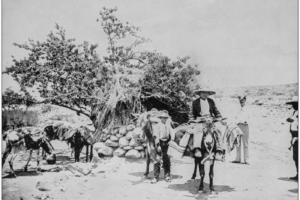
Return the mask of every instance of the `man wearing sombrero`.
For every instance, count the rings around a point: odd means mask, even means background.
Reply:
[[[194,119],[196,119],[199,117],[204,117],[209,116],[215,118],[222,119],[221,113],[219,111],[216,106],[215,102],[210,98],[207,97],[216,93],[204,85],[203,87],[199,88],[194,91],[194,94],[201,96],[192,102],[192,114]],[[201,148],[201,142],[203,134],[202,128],[202,124],[198,125],[197,132],[194,136],[194,144],[195,156],[200,157],[201,157],[201,152],[196,150],[198,149],[196,148]],[[215,159],[223,161],[222,154],[223,154],[223,150],[220,143],[221,138],[217,138],[216,143],[217,152],[216,155]]]
[[[293,115],[287,119],[287,123],[288,121],[290,124],[290,132],[292,135],[291,145],[293,148],[293,159],[295,162],[297,173],[295,177],[291,177],[290,179],[294,180],[298,180],[298,97],[296,96],[294,96],[291,101],[286,102],[286,104],[292,105],[292,106],[294,110]]]

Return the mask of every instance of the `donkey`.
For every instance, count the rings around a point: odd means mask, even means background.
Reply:
[[[27,167],[31,159],[33,150],[37,150],[37,171],[40,171],[39,162],[40,164],[39,152],[40,146],[47,154],[51,155],[48,157],[54,158],[52,159],[56,160],[56,156],[55,155],[53,146],[52,146],[42,130],[34,129],[30,127],[23,127],[25,128],[20,128],[15,130],[8,133],[7,134],[5,140],[6,144],[6,148],[3,155],[2,160],[2,168],[5,162],[5,161],[10,153],[12,153],[12,155],[9,161],[9,165],[11,170],[11,173],[13,177],[17,178],[17,176],[13,168],[13,164],[14,160],[19,152],[29,150],[29,156],[27,161],[23,169],[26,173],[27,171]],[[31,134],[31,131],[35,131],[34,135]]]
[[[47,136],[50,141],[55,140],[66,141],[68,145],[70,144],[73,151],[73,148],[75,152],[74,156],[75,158],[75,162],[79,162],[80,153],[81,153],[83,146],[86,146],[86,162],[88,162],[89,149],[89,145],[91,146],[90,155],[90,161],[92,160],[93,156],[93,146],[91,145],[91,141],[88,140],[93,138],[92,137],[91,132],[87,127],[83,126],[75,129],[71,129],[70,127],[64,126],[63,125],[55,128],[53,125],[49,125],[44,128],[44,130]]]
[[[194,156],[194,161],[195,165],[194,172],[192,178],[193,179],[196,177],[197,165],[199,166],[199,170],[201,179],[200,180],[200,184],[198,190],[199,192],[203,192],[203,183],[205,175],[205,165],[206,161],[210,160],[210,164],[209,177],[210,182],[209,186],[211,191],[214,191],[213,183],[214,169],[215,158],[216,150],[216,135],[214,132],[214,127],[213,120],[210,118],[206,119],[204,126],[203,135],[203,137],[201,143],[202,143],[200,151],[202,155],[203,156],[199,157]]]
[[[228,124],[224,121],[220,122],[225,126],[225,131],[222,135],[222,138],[218,138],[216,132],[221,130],[216,129],[214,123],[218,121],[211,118],[207,118],[204,122],[203,137],[201,141],[201,148],[193,148],[194,140],[194,134],[191,135],[189,141],[185,150],[184,155],[188,155],[194,158],[194,169],[193,174],[191,179],[195,179],[197,172],[198,166],[201,178],[200,183],[198,190],[199,192],[203,192],[203,182],[205,174],[205,169],[204,165],[208,160],[210,163],[210,167],[209,176],[210,182],[209,186],[211,191],[214,191],[213,183],[214,169],[215,156],[217,148],[216,147],[216,140],[222,140],[222,143],[227,143],[227,147],[228,147],[227,151],[229,152],[233,150],[235,146],[239,145],[238,142],[238,137],[243,134],[241,130],[233,123]],[[184,127],[178,127],[174,130],[175,132],[175,141],[177,145],[185,133],[189,126],[190,125],[181,125]],[[202,157],[195,157],[195,153],[198,149],[201,153]],[[223,155],[225,155],[225,150],[223,150]]]

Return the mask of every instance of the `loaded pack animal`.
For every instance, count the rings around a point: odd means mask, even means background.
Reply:
[[[92,146],[93,138],[92,131],[88,129],[88,128],[84,126],[74,129],[71,128],[63,125],[56,127],[52,125],[51,125],[44,127],[44,130],[47,136],[50,141],[55,140],[66,141],[68,145],[70,144],[72,149],[74,149],[74,152],[75,162],[79,162],[80,160],[80,154],[84,146],[86,146],[86,162],[88,162],[89,154],[89,146],[91,147],[90,152],[90,161],[92,160],[93,156],[93,144]]]
[[[13,168],[13,164],[14,160],[19,152],[24,151],[28,151],[29,149],[29,156],[27,161],[23,169],[24,169],[25,173],[27,171],[27,167],[31,159],[33,150],[37,150],[37,171],[40,171],[39,162],[40,164],[39,151],[41,147],[47,154],[49,154],[48,158],[52,160],[56,160],[56,158],[53,146],[50,143],[43,130],[31,127],[22,127],[24,128],[19,128],[9,132],[5,135],[6,148],[3,155],[2,160],[2,168],[9,154],[12,153],[12,155],[9,161],[9,164],[11,171],[12,176],[16,178],[17,176]]]
[[[224,123],[225,127],[225,130],[221,139],[217,137],[216,131],[220,131],[215,126],[214,122],[218,121],[211,118],[206,118],[203,122],[203,137],[201,141],[201,148],[193,148],[194,142],[194,136],[192,133],[190,136],[189,141],[185,150],[184,154],[192,156],[194,159],[194,170],[192,175],[192,179],[195,179],[197,172],[199,166],[199,171],[201,179],[200,180],[200,184],[198,188],[198,192],[203,192],[203,185],[205,174],[205,163],[209,161],[210,166],[209,175],[209,181],[210,179],[209,187],[211,191],[214,191],[213,181],[214,173],[214,168],[216,149],[216,140],[218,139],[222,141],[222,143],[227,144],[227,151],[229,152],[233,150],[236,145],[238,145],[238,137],[242,135],[242,131],[234,124],[230,124]],[[178,145],[181,139],[186,132],[188,125],[183,125],[178,127],[174,130],[175,132],[175,141]],[[195,152],[199,149],[201,153],[201,157],[195,156]],[[224,157],[225,155],[225,149],[224,151]]]

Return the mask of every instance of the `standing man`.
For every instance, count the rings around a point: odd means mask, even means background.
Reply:
[[[249,111],[245,108],[246,96],[247,95],[242,95],[238,97],[239,99],[240,104],[241,108],[236,117],[236,123],[243,133],[242,137],[241,135],[239,141],[240,146],[237,146],[236,151],[237,153],[235,161],[232,162],[235,163],[240,163],[241,161],[241,147],[243,142],[244,160],[245,164],[250,164],[249,159]],[[241,142],[242,139],[242,144]]]
[[[293,148],[293,159],[295,162],[297,173],[295,177],[290,177],[290,179],[294,180],[298,180],[298,97],[296,96],[294,96],[291,101],[290,101],[285,104],[291,104],[294,110],[293,115],[287,119],[288,120],[286,121],[290,123],[290,132],[292,135],[291,145]]]
[[[159,153],[160,151],[162,158],[164,172],[164,176],[166,181],[169,182],[171,181],[170,173],[171,167],[170,156],[167,154],[169,145],[168,144],[171,138],[171,130],[169,126],[166,125],[167,121],[170,117],[168,113],[168,111],[164,110],[157,116],[161,121],[156,125],[157,127],[157,131],[154,131],[155,144],[157,147]],[[155,178],[150,183],[154,183],[158,182],[160,171],[160,162],[157,162],[154,166],[154,176]]]
[[[207,97],[216,93],[207,87],[203,87],[199,89],[194,91],[195,94],[201,96],[192,102],[192,114],[194,119],[197,119],[197,117],[205,117],[222,118],[221,114],[217,108],[215,102],[210,98]],[[202,156],[200,151],[201,147],[201,143],[203,135],[203,125],[201,124],[197,124],[196,127],[196,131],[194,131],[194,147],[195,155],[196,157],[200,157]],[[221,161],[223,161],[223,151],[222,147],[220,143],[221,137],[220,135],[217,135],[216,141],[216,145],[217,151],[215,159]],[[217,133],[219,134],[218,130]]]

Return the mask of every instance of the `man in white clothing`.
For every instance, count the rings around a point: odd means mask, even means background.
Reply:
[[[157,148],[158,152],[162,153],[161,154],[162,160],[162,164],[164,171],[164,175],[165,179],[167,182],[171,181],[170,174],[170,170],[171,166],[170,157],[167,153],[168,151],[169,144],[168,144],[171,138],[171,132],[170,127],[168,127],[166,123],[168,119],[170,117],[167,111],[163,110],[157,117],[161,120],[155,127],[156,131],[154,131],[154,135],[155,145]],[[160,172],[160,162],[156,162],[154,165],[154,176],[155,178],[150,182],[155,184],[158,180]]]
[[[249,159],[249,118],[250,118],[249,114],[250,114],[246,106],[245,108],[246,96],[244,95],[239,96],[239,98],[241,108],[237,116],[236,117],[236,123],[241,130],[242,130],[243,134],[240,138],[239,144],[241,145],[236,148],[237,153],[235,161],[232,162],[234,163],[240,163],[241,161],[241,148],[243,145],[244,155],[244,160],[245,164],[250,164]]]

